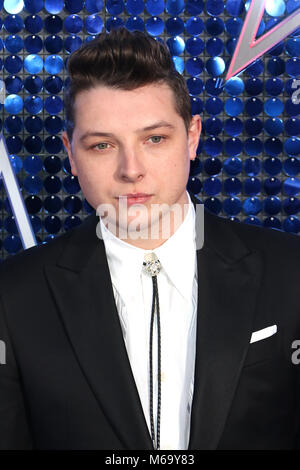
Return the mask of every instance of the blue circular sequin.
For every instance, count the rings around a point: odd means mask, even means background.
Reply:
[[[204,169],[208,175],[212,176],[216,176],[221,172],[222,168],[222,163],[219,158],[214,157],[210,157],[212,158],[207,158],[204,163]],[[216,145],[215,147],[212,152],[211,152],[213,141],[206,145],[208,150],[207,153],[214,153],[217,149]],[[218,152],[219,154],[222,149],[222,142],[220,146],[220,140],[217,141],[217,147],[218,145],[221,150]]]
[[[189,178],[187,186],[188,191],[190,191],[194,194],[198,194],[201,190],[202,188],[202,184],[200,180],[196,177],[193,177]]]
[[[280,99],[273,97],[264,102],[264,107],[265,113],[270,116],[274,117],[279,115],[282,114],[282,113],[284,109],[284,105],[283,103]]]
[[[24,6],[24,1],[22,0],[4,0],[3,5],[3,6],[7,13],[14,14],[21,12]]]
[[[279,193],[281,189],[281,182],[278,178],[274,177],[269,177],[271,178],[267,178],[264,182],[264,189],[267,195],[275,195]]]
[[[225,142],[224,148],[226,153],[231,156],[238,156],[241,154],[243,146],[241,140],[235,137],[228,139]]]
[[[36,94],[40,92],[41,91],[43,86],[43,82],[41,78],[40,77],[35,75],[27,76],[24,82],[24,86],[27,91],[32,94]]]
[[[261,74],[264,70],[264,64],[261,59],[259,59],[254,62],[254,63],[247,67],[246,71],[248,75],[253,76],[251,77],[256,77]]]
[[[9,94],[17,94],[21,91],[23,87],[23,83],[19,76],[11,75],[5,79],[5,84],[6,92]]]
[[[74,34],[75,34],[81,31],[83,27],[83,21],[79,15],[75,14],[67,16],[64,21],[64,26],[67,32]]]
[[[207,119],[204,124],[205,133],[206,133],[211,136],[214,136],[219,134],[223,129],[223,125],[221,120],[215,117],[214,117]]]
[[[144,22],[141,18],[137,16],[138,17],[134,16],[136,17],[131,17],[127,19],[126,24],[126,28],[130,31],[139,31],[144,32]]]
[[[223,20],[218,17],[212,17],[208,19],[205,24],[207,33],[213,36],[217,36],[224,32],[225,26]]]
[[[230,178],[225,179],[224,184],[224,190],[227,195],[234,196],[242,192],[242,184],[240,180],[238,178],[234,177],[230,177]]]
[[[168,19],[165,24],[167,33],[172,36],[176,36],[181,34],[185,31],[184,30],[185,25],[183,20],[179,17],[174,17]]]
[[[222,184],[220,180],[220,179],[213,177],[206,179],[203,184],[203,189],[208,196],[214,196],[220,193],[220,192],[222,188]]]
[[[52,15],[45,18],[44,23],[45,29],[51,34],[55,34],[59,33],[62,29],[63,25],[63,21],[62,20],[59,16],[55,15]]]
[[[194,56],[201,54],[204,50],[205,44],[204,46],[204,42],[201,39],[196,36],[191,36],[193,37],[188,38],[185,44],[186,51],[191,55]]]
[[[203,84],[202,80],[196,77],[192,77],[188,79],[187,78],[186,83],[190,93],[193,95],[196,95],[202,92],[203,88]]]
[[[234,17],[227,20],[225,24],[225,28],[228,34],[233,37],[237,37],[239,36],[243,26],[243,22],[241,19],[241,18]]]
[[[177,56],[183,53],[185,48],[185,44],[183,39],[179,36],[175,36],[170,38],[167,40],[167,45],[171,54],[171,55],[175,55]]]
[[[268,157],[263,163],[263,165],[265,172],[269,174],[270,176],[274,176],[278,174],[282,169],[282,164],[280,160],[276,157]]]
[[[199,35],[203,32],[204,28],[204,24],[201,18],[195,16],[188,18],[188,19],[186,23],[186,29],[187,33],[194,36],[198,36]]]
[[[29,214],[34,214],[38,213],[41,209],[42,207],[42,203],[41,199],[37,196],[33,195],[26,197],[25,202],[26,208]]]
[[[296,176],[300,171],[300,159],[295,157],[290,157],[285,160],[283,164],[283,168],[285,172],[288,176]]]
[[[65,7],[67,11],[73,14],[75,13],[79,13],[82,10],[83,6],[83,0],[65,0]]]
[[[63,41],[60,37],[56,35],[52,35],[47,37],[44,42],[45,48],[50,54],[56,54],[62,50],[63,45]]]
[[[18,15],[10,15],[5,17],[3,25],[4,25],[4,27],[9,33],[14,34],[18,33],[19,32],[24,28],[24,24],[22,18]]]
[[[221,86],[219,86],[219,81],[218,79],[214,77],[207,80],[205,84],[205,90],[208,95],[213,96],[218,96],[223,90]]]
[[[13,114],[18,114],[23,108],[23,101],[21,97],[15,94],[11,94],[6,97],[4,101],[4,108],[8,113]]]
[[[207,154],[214,157],[218,155],[222,152],[223,147],[223,143],[222,142],[219,138],[215,137],[211,137],[207,139],[206,138],[204,145],[204,149]]]
[[[245,104],[245,110],[249,116],[256,116],[260,114],[261,113],[263,109],[263,105],[262,101],[258,98],[257,97],[253,97],[249,99],[248,99]]]
[[[228,80],[227,81],[225,85],[225,90],[229,96],[237,96],[243,92],[244,90],[244,82],[238,77],[233,77]]]
[[[291,137],[286,140],[284,144],[284,149],[286,153],[290,156],[298,156],[300,153],[300,139],[297,137]]]
[[[46,57],[44,65],[44,67],[47,73],[52,74],[56,74],[60,72],[63,68],[63,60],[60,56],[56,55],[53,55]]]
[[[204,202],[205,208],[209,210],[211,212],[215,214],[219,214],[222,209],[222,205],[221,201],[217,198],[213,197],[209,197],[211,198],[207,198]]]
[[[192,57],[194,58],[189,58],[186,62],[185,66],[186,70],[187,73],[193,76],[196,76],[200,74],[203,70],[204,66],[203,62],[200,58],[196,57]]]
[[[47,172],[51,174],[53,174],[57,173],[61,170],[62,166],[62,163],[60,158],[54,155],[53,155],[46,157],[46,159],[44,161],[44,167]]]
[[[64,178],[63,183],[64,190],[69,194],[75,194],[79,192],[80,190],[80,186],[78,180],[76,176],[71,175]]]
[[[280,94],[282,92],[283,88],[284,85],[282,80],[274,77],[269,79],[265,82],[265,88],[268,94],[272,96],[276,96]]]
[[[103,0],[85,0],[85,7],[87,11],[91,14],[97,13],[101,11],[103,7]],[[127,3],[134,3],[134,0],[128,0]],[[138,0],[137,1],[138,3]]]
[[[281,16],[284,14],[286,6],[284,0],[267,0],[266,2],[265,9],[268,14],[273,17],[276,17]]]
[[[31,74],[36,74],[42,71],[43,67],[43,59],[39,56],[35,54],[31,54],[24,58],[24,67],[27,72]]]
[[[8,52],[15,54],[22,50],[23,46],[23,41],[21,37],[17,35],[10,35],[6,37],[4,41],[4,45]]]
[[[41,158],[35,155],[29,155],[31,156],[27,156],[24,161],[24,167],[25,171],[31,175],[35,175],[39,173],[42,169],[43,165],[42,160]]]
[[[44,145],[47,152],[53,154],[57,154],[62,150],[63,146],[63,145],[62,141],[60,137],[55,135],[51,135],[46,138],[44,142]]]
[[[242,170],[242,161],[240,158],[233,156],[235,157],[230,157],[225,160],[224,165],[224,169],[229,176],[235,176],[241,172]]]
[[[126,4],[126,8],[129,14],[132,15],[138,15],[144,12],[144,0],[127,0]]]
[[[197,114],[201,114],[201,113],[203,110],[203,104],[202,100],[197,97],[192,97],[190,98],[192,113],[193,115]]]
[[[48,76],[44,83],[45,88],[49,93],[54,94],[58,94],[61,90],[62,89],[63,83],[62,79],[58,76],[53,75],[49,77]]]
[[[294,177],[289,177],[291,178],[287,178],[283,183],[283,189],[286,195],[287,194],[289,196],[295,196],[299,194],[300,192],[300,181],[298,178]]]
[[[38,15],[29,15],[31,16],[27,16],[24,23],[25,23],[25,26],[26,30],[32,34],[36,34],[40,32],[41,31],[43,27],[43,23],[42,18]]]
[[[298,96],[296,99],[288,99],[285,103],[285,110],[288,115],[293,117],[299,115],[300,113],[300,100],[298,100]]]
[[[285,130],[288,135],[293,136],[298,136],[296,135],[300,134],[300,120],[294,117],[285,121]]]
[[[244,144],[244,149],[246,153],[250,156],[255,156],[261,153],[263,149],[263,145],[260,139],[256,138],[257,137],[253,137],[248,139],[247,139]]]
[[[221,113],[223,109],[223,101],[220,99],[216,97],[212,97],[212,98],[207,99],[205,104],[205,108],[208,114],[213,115],[217,115]]]
[[[29,52],[31,54],[35,54],[39,53],[42,49],[43,47],[43,43],[42,39],[39,36],[35,35],[30,35],[32,36],[28,36],[25,38],[24,45],[28,53]]]
[[[148,19],[145,24],[145,28],[148,33],[153,36],[159,36],[164,30],[164,23],[162,19],[158,17],[152,17]]]
[[[267,69],[271,76],[278,76],[284,73],[285,71],[285,63],[282,58],[276,57],[272,57],[267,63]]]
[[[55,234],[59,232],[61,228],[61,221],[57,216],[53,215],[49,216],[47,216],[44,223],[46,231],[51,234]]]
[[[45,127],[46,131],[50,134],[56,134],[60,133],[63,127],[63,122],[61,118],[55,115],[50,115],[52,116],[48,116],[45,120]]]
[[[24,102],[24,106],[27,111],[32,114],[37,114],[41,112],[43,108],[43,100],[38,96],[33,95],[28,97],[26,97]]]
[[[243,101],[236,97],[234,97],[226,100],[225,105],[225,113],[226,111],[227,115],[232,116],[232,117],[237,116],[243,111],[244,106]]]
[[[243,125],[242,121],[238,118],[234,117],[227,119],[224,126],[224,129],[227,134],[233,137],[236,137],[241,134],[243,129]]]
[[[62,183],[59,177],[54,175],[53,175],[45,177],[44,182],[43,182],[45,190],[50,194],[54,194],[60,191],[62,187]]]
[[[281,140],[275,137],[270,137],[272,138],[268,138],[264,143],[264,145],[265,153],[270,156],[274,157],[282,153],[283,147]]]
[[[43,147],[43,142],[39,136],[37,135],[31,135],[27,137],[24,142],[24,146],[28,152],[32,154],[36,154],[40,153]]]
[[[253,136],[260,134],[263,128],[263,124],[261,120],[258,118],[254,117],[245,121],[245,131],[246,131],[248,135]]]
[[[23,121],[20,117],[15,115],[11,115],[6,118],[4,122],[4,127],[8,133],[9,132],[11,134],[18,134],[23,128]]]
[[[244,162],[244,170],[247,175],[252,177],[257,175],[260,173],[261,169],[261,160],[260,160],[256,157],[250,157],[252,158],[247,158]]]
[[[71,53],[76,50],[80,47],[82,43],[82,39],[78,36],[77,35],[73,35],[67,37],[64,42],[64,46],[65,50],[69,53]],[[57,72],[52,72],[55,73],[59,73]]]
[[[44,201],[44,207],[47,213],[54,214],[61,210],[62,206],[62,202],[60,198],[58,196],[52,195],[51,196],[47,196]]]
[[[154,16],[159,15],[164,12],[164,0],[146,0],[145,3],[146,10],[147,10],[149,14]],[[117,13],[109,12],[112,14],[119,14]]]
[[[44,106],[46,111],[51,115],[54,115],[59,113],[63,108],[63,103],[60,97],[55,95],[53,95],[46,98]]]
[[[82,203],[79,197],[73,195],[65,197],[63,205],[65,207],[64,208],[69,214],[73,214],[78,213],[81,209],[82,211]]]
[[[64,4],[63,0],[45,0],[45,8],[48,13],[53,14],[57,14],[61,12],[63,8]]]
[[[262,204],[260,200],[257,197],[253,196],[244,200],[243,205],[243,209],[245,214],[248,215],[255,215],[259,213],[262,209]]]
[[[20,153],[23,147],[23,143],[22,139],[18,136],[13,135],[5,138],[6,142],[6,145],[9,153],[11,154],[15,153],[16,154]]]
[[[295,57],[293,57],[286,62],[286,73],[290,76],[294,78],[300,75],[300,62],[299,58]]]
[[[42,185],[42,180],[36,175],[27,175],[29,176],[25,177],[23,184],[24,188],[29,194],[33,194],[33,195],[37,194],[41,191],[43,184]]]
[[[220,38],[216,37],[211,37],[206,43],[206,51],[210,56],[215,57],[219,55],[223,52],[224,46],[223,42]]]
[[[244,190],[246,195],[250,196],[254,196],[261,192],[261,182],[258,178],[252,177],[248,178],[247,178],[244,183]]]
[[[246,80],[245,84],[245,88],[247,93],[252,96],[255,95],[255,96],[260,94],[262,92],[263,88],[263,83],[259,78],[255,77],[254,77]]]
[[[15,74],[19,72],[22,68],[23,64],[22,60],[19,56],[13,55],[9,56],[7,56],[4,61],[4,67],[8,73]]]
[[[294,215],[298,213],[300,209],[300,201],[297,199],[293,197],[291,197],[289,198],[284,200],[282,205],[285,212],[289,215]]]
[[[276,136],[283,132],[284,131],[284,127],[283,122],[281,119],[272,117],[274,118],[267,119],[264,123],[264,130],[271,136]]]
[[[101,17],[97,15],[91,15],[86,18],[85,19],[85,28],[88,34],[94,34],[92,35],[98,34],[100,33],[103,27],[103,21]]]
[[[267,197],[264,201],[263,207],[265,212],[269,215],[275,215],[279,213],[281,209],[281,203],[280,199],[276,196],[269,196],[271,197]]]
[[[291,38],[287,40],[285,45],[286,51],[290,56],[296,57],[300,55],[300,38]]]
[[[24,123],[25,127],[28,132],[33,134],[37,134],[42,131],[42,130],[44,126],[43,121],[40,117],[34,115],[32,116],[27,116]]]
[[[236,16],[237,16],[241,15],[244,11],[244,1],[242,0],[227,0],[226,3],[226,9],[229,15]]]
[[[293,233],[298,233],[300,230],[300,220],[295,216],[290,216],[283,221],[283,228],[286,232]]]

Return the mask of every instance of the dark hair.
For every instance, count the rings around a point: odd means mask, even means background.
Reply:
[[[187,131],[192,117],[190,98],[185,79],[176,70],[168,48],[165,44],[140,31],[129,32],[125,27],[110,30],[110,33],[101,33],[96,38],[82,46],[71,54],[68,61],[69,80],[65,90],[64,102],[65,110],[65,128],[70,141],[75,127],[74,102],[78,93],[84,90],[88,90],[98,85],[102,85],[125,90],[132,90],[145,85],[155,83],[165,83],[173,90],[175,109],[184,121]]]

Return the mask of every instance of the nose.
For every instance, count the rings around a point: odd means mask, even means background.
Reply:
[[[131,147],[121,148],[119,154],[118,175],[121,180],[130,182],[134,182],[142,179],[145,174],[145,166],[143,162],[141,153],[136,150],[135,148]]]

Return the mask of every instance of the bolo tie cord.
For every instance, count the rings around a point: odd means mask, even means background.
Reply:
[[[155,449],[160,450],[160,424],[161,402],[161,340],[160,319],[159,300],[157,282],[157,275],[152,276],[153,291],[152,310],[151,314],[150,335],[149,360],[150,362],[150,413],[151,435],[153,443]],[[155,433],[153,409],[153,334],[155,314],[155,307],[156,305],[157,319],[157,353],[158,351],[157,360],[157,382],[158,386],[157,397],[157,422],[156,439],[155,437]]]
[[[161,265],[155,253],[153,252],[144,255],[144,259],[143,266],[146,273],[152,276],[153,293],[152,302],[152,306],[150,326],[149,357],[149,391],[150,395],[149,400],[150,423],[151,433],[151,438],[153,443],[154,449],[159,450],[160,448],[160,431],[161,409],[161,336],[160,315],[157,276],[161,269]],[[157,329],[157,413],[156,434],[155,431],[153,408],[153,335],[155,315],[155,311],[156,309]]]

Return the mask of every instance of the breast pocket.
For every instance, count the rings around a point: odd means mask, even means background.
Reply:
[[[255,342],[249,344],[247,353],[244,364],[244,367],[246,367],[274,358],[278,356],[280,352],[280,335],[278,331],[273,335]]]

